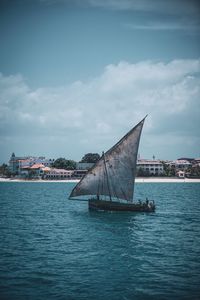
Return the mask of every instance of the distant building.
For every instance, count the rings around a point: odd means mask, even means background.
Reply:
[[[184,171],[185,170],[189,167],[193,166],[192,165],[192,163],[187,160],[179,159],[169,162],[169,165],[175,167],[175,170],[178,172],[180,170]]]
[[[26,165],[28,166],[22,166],[20,169],[19,177],[20,175],[20,177],[29,178],[43,178],[44,172],[44,171],[46,168],[51,169],[47,167],[46,167],[42,164],[35,164],[31,166]]]
[[[185,171],[182,171],[180,170],[176,173],[177,177],[181,178],[185,178]]]
[[[73,177],[79,179],[81,178],[86,174],[88,170],[74,170],[74,172]]]
[[[191,163],[194,161],[194,158],[190,158],[184,157],[182,158],[180,158],[176,159],[180,161],[181,160],[187,161]]]
[[[45,171],[44,179],[58,179],[56,180],[61,179],[59,180],[66,179],[71,179],[73,175],[74,171],[75,170],[69,170],[53,168],[50,168],[46,173]]]
[[[194,167],[198,167],[196,166],[200,167],[200,158],[196,158],[195,160],[194,158],[193,165]]]
[[[192,164],[192,163],[194,160],[191,162],[185,159],[176,159],[178,160],[169,161],[165,161],[165,164],[175,168],[177,171],[180,170],[184,170],[193,165]]]
[[[164,171],[164,168],[162,162],[159,160],[153,160],[143,159],[139,159],[137,162],[137,167],[138,171],[140,169],[147,175],[155,175],[153,176],[163,175]]]
[[[46,167],[42,164],[35,164],[33,165],[29,168],[30,175],[33,177],[39,178],[43,178],[42,177],[44,173],[43,169]]]
[[[21,162],[26,160],[30,157],[16,157],[14,152],[13,154],[12,152],[12,154],[9,161],[9,171],[13,174],[18,174],[19,172]]]
[[[176,170],[186,170],[187,168],[192,166],[192,163],[187,160],[183,160],[177,159],[179,160],[174,161],[174,163]]]
[[[47,159],[44,157],[38,157],[26,156],[22,157],[16,156],[15,155],[13,152],[9,161],[9,168],[10,172],[14,175],[21,175],[21,173],[25,174],[24,173],[27,168],[32,166],[35,164],[41,164],[45,167],[49,167],[50,166],[54,163],[54,159]]]
[[[34,157],[33,156],[32,161],[34,161],[34,164],[42,164],[46,167],[49,167],[54,163],[55,159],[47,159],[44,157]]]

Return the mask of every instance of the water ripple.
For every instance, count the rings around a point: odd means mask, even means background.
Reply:
[[[1,205],[0,216],[1,239],[0,244],[0,299],[22,299],[38,300],[46,298],[51,299],[69,300],[98,299],[120,300],[145,299],[200,299],[200,184],[136,184],[135,195],[137,199],[148,197],[156,200],[157,209],[155,213],[150,214],[142,213],[97,213],[88,211],[87,204],[66,200],[74,184],[54,183],[0,183],[0,201]]]

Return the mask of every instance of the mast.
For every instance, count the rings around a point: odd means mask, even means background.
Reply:
[[[119,200],[122,199],[131,202],[133,201],[134,187],[136,171],[136,166],[138,151],[139,143],[142,129],[146,117],[145,117],[112,147],[105,153],[104,152],[102,156],[96,164],[90,169],[88,171],[80,181],[73,189],[70,195],[70,199],[74,197],[81,196],[88,196],[97,195],[97,198],[99,194],[110,197],[110,201],[115,198]],[[100,193],[100,183],[103,186]]]
[[[110,187],[108,175],[106,163],[105,159],[105,155],[103,151],[103,157],[105,169],[106,175],[106,179],[108,188],[110,201],[112,201]]]

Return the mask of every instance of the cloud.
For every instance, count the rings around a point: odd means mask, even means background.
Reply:
[[[189,34],[194,33],[200,34],[199,33],[199,25],[198,23],[193,21],[191,22],[181,20],[177,20],[175,21],[170,21],[166,22],[162,21],[155,21],[147,23],[141,24],[131,23],[123,24],[123,27],[133,30],[139,30],[158,31],[184,31]]]
[[[200,4],[198,0],[167,0],[120,0],[60,0],[37,0],[41,3],[47,5],[53,5],[62,4],[72,6],[77,6],[83,8],[88,6],[97,9],[109,10],[127,12],[133,16],[134,23],[123,24],[123,27],[134,30],[144,30],[159,31],[157,30],[166,31],[184,31],[191,34],[199,34],[200,26],[199,20],[200,18]],[[143,21],[138,23],[138,18],[134,16],[139,16]],[[153,21],[146,22],[147,19],[151,20]]]
[[[148,61],[142,61],[134,64],[123,61],[115,65],[107,65],[100,76],[86,82],[78,81],[65,86],[50,88],[31,89],[21,75],[4,76],[0,74],[0,119],[1,139],[4,140],[11,153],[13,149],[9,148],[9,139],[29,140],[40,141],[39,149],[45,149],[45,143],[55,153],[58,149],[59,145],[77,153],[80,157],[86,151],[94,150],[99,151],[106,150],[142,118],[148,113],[149,115],[146,121],[144,133],[144,143],[148,144],[147,149],[155,147],[162,157],[166,155],[162,145],[169,144],[172,148],[175,140],[177,145],[176,152],[185,147],[190,151],[199,145],[200,111],[200,59],[192,60],[175,60],[168,63]],[[186,145],[185,140],[191,141]],[[25,141],[22,146],[26,148]]]
[[[167,0],[169,1],[163,0],[107,0],[38,0],[41,4],[50,5],[56,5],[60,3],[62,4],[73,5],[83,7],[90,6],[96,8],[100,8],[112,10],[123,11],[149,12],[153,12],[169,14],[174,15],[199,15],[200,11],[200,6],[198,0]]]
[[[184,13],[184,14],[191,15],[198,14],[199,12],[199,2],[196,0],[186,1],[188,0],[167,0],[169,1],[161,0],[122,0],[124,1],[118,0],[88,0],[88,1],[92,6],[96,7],[100,7],[109,9],[120,10],[146,11],[147,12],[164,12],[168,14],[176,14],[180,15]]]

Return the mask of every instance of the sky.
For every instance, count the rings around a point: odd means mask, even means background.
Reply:
[[[49,158],[63,157],[79,161],[87,152],[100,153],[106,151],[142,119],[148,113],[140,142],[139,153],[141,158],[171,159],[183,157],[200,157],[200,7],[200,1],[188,0],[23,0],[0,0],[0,163],[8,162],[12,152],[17,156],[45,156]]]

